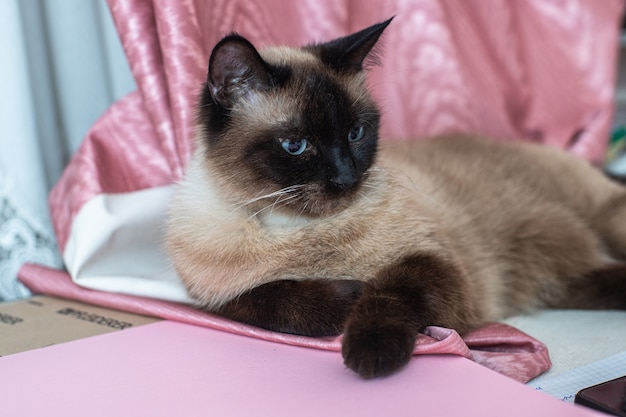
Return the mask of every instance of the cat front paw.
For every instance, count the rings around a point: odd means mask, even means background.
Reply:
[[[406,365],[411,358],[415,342],[415,334],[400,326],[390,326],[385,328],[378,327],[351,329],[345,334],[342,347],[342,353],[345,365],[362,377],[366,379],[390,375]]]
[[[417,331],[411,320],[405,320],[400,317],[405,314],[389,315],[381,312],[381,315],[375,314],[352,314],[346,326],[342,343],[342,355],[346,366],[365,379],[387,376],[391,374],[405,366],[412,356],[417,336]],[[383,308],[383,310],[389,313],[389,309]],[[410,315],[410,311],[405,312]]]

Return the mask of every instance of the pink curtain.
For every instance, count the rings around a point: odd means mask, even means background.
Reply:
[[[622,0],[443,0],[342,0],[310,0],[294,2],[286,0],[231,0],[134,1],[108,0],[139,90],[114,105],[95,125],[49,199],[61,248],[64,248],[72,218],[86,201],[99,193],[131,191],[168,184],[180,178],[191,151],[193,109],[199,87],[204,80],[209,52],[219,38],[235,29],[258,46],[273,44],[299,45],[340,36],[395,15],[395,19],[385,33],[382,46],[382,66],[372,69],[369,82],[383,109],[382,137],[398,139],[420,138],[453,131],[478,133],[504,140],[517,139],[536,141],[567,149],[593,161],[601,161],[611,122],[619,23],[623,7]]]
[[[50,196],[50,206],[60,248],[64,252],[74,219],[85,203],[97,195],[132,192],[170,184],[181,177],[192,150],[194,106],[200,85],[205,80],[208,54],[219,38],[235,29],[258,46],[273,44],[297,45],[331,39],[396,15],[382,39],[382,66],[371,70],[369,82],[383,109],[382,137],[397,139],[412,139],[452,132],[480,133],[501,140],[527,140],[541,142],[565,149],[596,162],[602,158],[611,120],[619,24],[623,7],[622,0],[385,0],[178,0],[108,0],[139,90],[113,105],[93,127]],[[28,266],[21,271],[21,279],[35,289],[88,300],[83,292],[58,289],[72,284],[64,273]],[[511,335],[496,331],[487,336],[506,345]],[[549,363],[546,356],[534,373],[544,371]]]

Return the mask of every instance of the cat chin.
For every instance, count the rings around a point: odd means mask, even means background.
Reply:
[[[311,223],[314,219],[311,217],[304,215],[298,215],[276,212],[263,212],[258,215],[259,219],[264,226],[269,228],[276,227],[300,227],[305,226]]]
[[[336,197],[316,197],[307,202],[300,201],[296,203],[282,207],[268,210],[264,209],[256,210],[258,219],[265,225],[270,226],[305,226],[313,221],[317,219],[323,219],[344,211],[348,207],[353,204],[356,193],[339,199]]]
[[[350,206],[354,202],[355,194],[350,195],[340,199],[330,199],[325,202],[323,201],[318,201],[316,205],[309,210],[308,213],[310,216],[320,218],[329,217],[342,212]]]
[[[308,193],[306,201],[299,201],[297,206],[289,207],[292,213],[297,213],[300,215],[311,218],[326,218],[342,212],[352,205],[358,197],[360,187],[348,192],[344,193],[339,196],[334,193],[329,193],[325,191],[321,191]]]

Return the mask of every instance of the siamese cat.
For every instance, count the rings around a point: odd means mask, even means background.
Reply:
[[[213,49],[198,107],[195,151],[171,204],[166,243],[173,262],[190,295],[205,309],[228,318],[275,331],[314,336],[343,334],[342,353],[346,365],[364,378],[389,375],[409,362],[418,332],[428,325],[448,326],[462,334],[483,324],[540,308],[626,309],[626,190],[581,159],[546,146],[519,142],[499,142],[472,136],[454,135],[418,141],[378,143],[380,111],[365,87],[365,69],[377,60],[374,47],[391,19],[345,37],[301,48],[273,47],[259,50],[237,33],[224,37]]]

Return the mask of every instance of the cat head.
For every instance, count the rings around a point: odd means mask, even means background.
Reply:
[[[206,161],[212,181],[216,183],[223,196],[235,203],[257,211],[266,209],[314,217],[332,214],[348,206],[358,193],[375,159],[380,115],[365,86],[364,66],[376,59],[372,50],[391,19],[358,32],[326,43],[314,44],[299,48],[275,47],[258,50],[246,39],[236,34],[229,35],[216,44],[210,57],[208,75],[202,92],[197,119],[198,135],[197,145]]]

